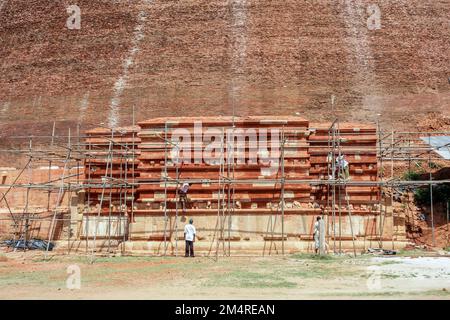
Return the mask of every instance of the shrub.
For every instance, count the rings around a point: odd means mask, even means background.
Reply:
[[[415,181],[420,180],[421,173],[412,171],[408,171],[403,175],[403,179],[406,180],[411,181]]]
[[[445,203],[450,200],[450,184],[443,184],[441,185],[433,186],[433,203]],[[431,197],[430,186],[418,188],[415,192],[414,197],[416,202],[421,205],[431,205]]]

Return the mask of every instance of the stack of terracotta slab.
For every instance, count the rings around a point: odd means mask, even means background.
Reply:
[[[308,121],[297,117],[243,117],[235,118],[229,117],[199,118],[160,118],[139,123],[141,130],[138,136],[141,138],[140,151],[138,201],[143,204],[136,212],[135,219],[150,215],[156,216],[184,214],[177,196],[177,191],[183,182],[191,182],[186,213],[190,215],[200,214],[216,216],[219,207],[232,208],[234,214],[277,214],[280,210],[281,194],[284,193],[286,206],[291,208],[310,202],[309,170],[308,139]],[[152,236],[137,225],[131,236],[137,239],[161,239],[167,227],[160,221],[154,223]],[[210,143],[216,141],[216,149],[210,154],[204,153]],[[261,145],[265,141],[261,137],[267,137],[267,151],[262,150]],[[235,140],[235,152],[231,151],[232,135]],[[182,141],[176,137],[184,134],[190,138]],[[283,169],[286,181],[282,187],[281,179]],[[227,183],[231,178],[235,183]],[[167,180],[163,179],[167,172]],[[296,180],[295,184],[288,181]]]
[[[85,162],[85,178],[88,186],[86,189],[86,200],[93,206],[102,204],[102,213],[109,213],[112,206],[115,210],[119,210],[118,206],[129,205],[134,196],[133,189],[130,184],[138,177],[138,173],[137,169],[138,165],[137,157],[139,153],[138,147],[140,140],[137,136],[140,127],[135,126],[133,127],[116,128],[112,133],[110,129],[102,128],[97,128],[86,132],[87,137],[85,143],[86,143],[87,155]]]
[[[280,253],[282,247],[292,251],[311,250],[312,233],[316,216],[327,215],[327,233],[334,239],[346,240],[357,239],[361,247],[365,246],[365,240],[378,235],[379,213],[373,205],[379,203],[380,193],[378,187],[366,184],[377,181],[376,128],[370,125],[352,124],[340,124],[335,143],[339,142],[339,148],[335,148],[336,154],[341,153],[350,164],[350,181],[348,185],[335,187],[335,205],[341,205],[341,215],[337,221],[326,207],[333,203],[327,183],[330,174],[332,143],[329,138],[330,124],[312,124],[299,117],[230,117],[158,118],[145,121],[122,136],[115,135],[118,147],[128,143],[135,146],[134,175],[129,171],[135,182],[134,209],[126,235],[116,234],[130,240],[123,244],[126,252],[151,252],[157,254],[180,254],[184,226],[190,217],[194,218],[198,233],[196,248],[205,255],[213,251],[273,254]],[[86,163],[86,177],[91,185],[96,182],[100,187],[87,189],[92,205],[98,203],[103,191],[106,199],[112,198],[112,210],[108,199],[103,205],[103,212],[123,217],[119,209],[121,193],[116,187],[101,189],[102,178],[105,174],[111,131],[96,129],[88,133],[88,145],[96,146],[95,157]],[[112,173],[118,182],[123,180],[124,167],[117,155],[122,150],[115,150]],[[179,190],[184,181],[191,184],[185,205],[180,201]],[[100,220],[96,228],[108,230]],[[342,227],[339,234],[334,233],[337,223]],[[116,229],[124,228],[119,218]],[[354,219],[348,215],[350,208]],[[130,140],[130,134],[138,136]]]
[[[335,125],[334,160],[340,153],[348,161],[350,177],[349,181],[355,185],[347,185],[345,189],[337,187],[335,193],[335,203],[346,207],[348,202],[355,208],[360,208],[364,209],[369,205],[379,203],[379,188],[375,186],[365,186],[363,182],[373,181],[377,181],[377,135],[375,126],[350,123],[341,123]],[[310,147],[309,151],[311,166],[310,175],[312,179],[326,180],[333,177],[332,168],[333,154],[333,132],[331,128],[332,123],[311,123],[310,128],[311,134],[309,138]],[[333,193],[331,185],[329,191],[325,185],[320,186],[316,186],[313,192],[314,201],[319,204],[323,205],[330,204]]]
[[[143,202],[151,202],[154,209],[159,209],[164,200],[167,191],[168,208],[173,208],[176,194],[176,180],[180,183],[185,181],[193,182],[189,192],[190,199],[194,201],[194,207],[205,208],[211,201],[211,207],[216,209],[220,178],[222,184],[227,184],[227,178],[232,178],[243,181],[234,184],[234,200],[241,202],[241,208],[266,208],[268,203],[279,202],[281,186],[280,182],[276,183],[275,179],[281,179],[282,161],[284,157],[284,169],[286,180],[300,180],[308,179],[309,162],[307,136],[308,121],[302,119],[286,120],[275,118],[249,117],[247,118],[234,118],[234,130],[232,118],[192,118],[181,120],[161,118],[139,123],[142,129],[138,136],[143,140],[140,146],[141,151],[139,169],[140,175],[139,200]],[[270,129],[276,129],[280,136],[284,133],[286,140],[284,150],[284,155],[279,154],[272,157],[273,166],[264,164],[258,157],[258,146],[245,142],[245,147],[232,153],[227,151],[228,142],[226,136],[227,129],[238,139],[248,135],[254,129],[258,138],[260,129],[268,129],[268,152],[270,157],[271,148]],[[201,123],[204,134],[203,140],[207,139],[208,129],[216,130],[220,137],[224,131],[223,151],[219,140],[217,150],[218,154],[208,158],[203,154],[198,160],[194,160],[195,150],[203,150],[212,141],[202,141],[194,131],[194,123]],[[176,147],[172,138],[172,133],[176,133],[178,129],[188,131],[192,139],[192,146],[188,151],[192,155],[192,159],[183,158],[182,145],[180,149],[180,163],[176,164],[172,156]],[[308,183],[300,184],[291,184],[287,181],[284,187],[285,191],[298,201],[309,201],[309,188]],[[164,184],[165,164],[167,162],[167,173],[168,181]],[[234,154],[234,164],[227,164],[227,158],[231,159]],[[220,175],[220,160],[221,156],[224,172]],[[167,135],[163,132],[167,125]],[[278,141],[280,149],[282,141]],[[242,151],[242,159],[238,154]],[[210,164],[204,163],[209,160]]]

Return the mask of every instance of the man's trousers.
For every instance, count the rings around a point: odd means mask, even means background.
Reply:
[[[194,245],[193,241],[190,241],[186,240],[185,243],[186,241],[185,252],[185,256],[187,257],[189,256],[194,257]]]

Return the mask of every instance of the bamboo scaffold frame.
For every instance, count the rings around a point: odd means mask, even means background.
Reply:
[[[153,181],[136,181],[135,154],[135,133],[133,132],[132,146],[126,143],[114,141],[115,135],[121,133],[110,129],[112,135],[107,139],[109,144],[106,153],[106,171],[101,182],[91,176],[91,159],[104,149],[85,141],[88,136],[78,134],[74,137],[70,131],[65,135],[57,135],[54,123],[51,136],[17,136],[11,138],[22,140],[29,139],[28,148],[4,149],[0,152],[28,157],[28,161],[12,182],[0,184],[7,190],[0,193],[0,204],[4,203],[9,212],[9,216],[0,217],[1,220],[10,220],[14,223],[16,231],[13,236],[27,240],[28,224],[33,221],[40,221],[40,217],[30,214],[28,196],[31,191],[40,190],[48,193],[47,209],[50,213],[50,221],[49,242],[53,240],[56,223],[68,221],[71,226],[70,218],[59,217],[62,209],[58,205],[66,193],[87,190],[87,213],[92,201],[89,189],[101,188],[100,204],[109,203],[108,214],[108,253],[111,248],[112,188],[119,188],[119,214],[130,221],[134,219],[134,196],[137,186],[165,183],[165,201],[164,208],[166,223],[164,234],[164,254],[167,254],[169,235],[175,234],[175,254],[178,255],[178,202],[175,214],[174,232],[167,232],[170,216],[167,210],[167,189],[169,181],[177,185],[177,190],[180,182],[180,168],[176,167],[176,179],[169,179],[167,165],[169,145],[173,145],[167,134],[169,129],[166,124],[163,137],[165,153],[164,178]],[[450,132],[408,132],[382,131],[378,123],[377,128],[377,156],[379,178],[375,181],[343,181],[336,175],[335,158],[343,153],[340,143],[339,120],[336,119],[329,128],[328,139],[322,141],[327,144],[329,165],[327,179],[286,179],[284,171],[284,159],[281,160],[282,173],[275,179],[267,179],[266,182],[280,185],[280,196],[282,253],[284,254],[284,184],[308,184],[312,186],[323,186],[327,189],[326,208],[323,213],[329,223],[328,232],[328,244],[333,237],[333,251],[338,253],[342,252],[341,240],[342,236],[342,215],[341,208],[347,207],[353,242],[354,236],[351,208],[346,194],[346,205],[342,204],[339,195],[337,203],[335,195],[350,186],[371,186],[379,188],[379,245],[382,246],[384,222],[386,217],[386,207],[382,205],[382,190],[390,189],[428,187],[430,191],[433,243],[435,239],[433,192],[436,186],[450,183],[450,179],[433,179],[433,161],[449,162],[435,153],[436,149],[431,146],[431,137],[437,135],[450,135]],[[240,184],[257,183],[258,179],[235,179],[235,162],[230,160],[230,153],[223,151],[222,157],[226,159],[219,167],[220,172],[217,180],[211,178],[209,183],[218,185],[218,213],[220,233],[215,240],[221,242],[224,255],[231,255],[232,219],[236,208],[235,187]],[[428,178],[414,181],[394,177],[394,166],[396,162],[407,162],[409,170],[418,162],[428,163]],[[25,188],[27,196],[20,216],[15,215],[7,198],[10,191]],[[49,168],[48,181],[39,182],[33,181],[24,182],[23,173],[31,170],[42,163],[47,163]],[[93,244],[88,234],[89,230],[90,214],[85,215],[86,251],[91,247],[91,260],[95,254],[98,223],[103,212],[101,204],[95,222]],[[58,164],[62,170],[60,178],[54,178],[50,173],[51,167]],[[113,177],[112,172],[115,161],[119,162],[120,173],[118,178]],[[49,139],[48,147],[31,143],[37,139]],[[87,164],[84,178],[79,171],[80,164],[84,160]],[[50,202],[50,193],[57,193],[56,202],[52,207]],[[189,183],[202,183],[201,179],[191,179],[187,178],[182,180]],[[384,167],[390,165],[391,173],[386,177]],[[132,197],[129,206],[128,195],[131,188]],[[429,143],[424,143],[423,137],[428,137]],[[126,232],[123,232],[122,242],[126,239]],[[77,168],[77,173],[73,174],[71,168]],[[77,225],[82,225],[84,221],[75,221]],[[130,156],[133,160],[131,166],[128,165]],[[281,149],[283,155],[285,146],[283,142]],[[226,140],[223,134],[223,150]],[[70,242],[70,232],[68,232],[68,242]],[[107,192],[110,197],[104,197]],[[215,251],[217,258],[219,250]]]

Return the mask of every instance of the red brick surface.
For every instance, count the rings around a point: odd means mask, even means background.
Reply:
[[[130,124],[133,104],[139,119],[161,116],[231,115],[234,108],[236,115],[291,114],[298,112],[308,119],[321,121],[333,119],[329,101],[332,94],[336,96],[335,112],[345,121],[375,120],[379,112],[382,123],[413,128],[417,123],[410,118],[434,111],[439,118],[449,113],[449,104],[450,26],[448,22],[450,7],[448,1],[377,1],[381,11],[382,30],[367,31],[367,5],[374,2],[369,0],[347,1],[316,1],[288,0],[280,2],[266,0],[256,1],[232,1],[202,0],[180,1],[125,1],[77,0],[82,12],[82,30],[68,30],[66,26],[68,1],[38,0],[6,1],[0,12],[0,132],[2,144],[15,145],[18,141],[8,141],[5,137],[26,133],[50,134],[52,121],[57,120],[57,134],[66,133],[66,128],[80,122],[85,128],[108,122],[115,84],[124,74],[124,64],[134,43],[134,34],[140,12],[148,15],[142,29],[144,38],[138,44],[138,50],[128,71],[118,110],[120,125]]]

